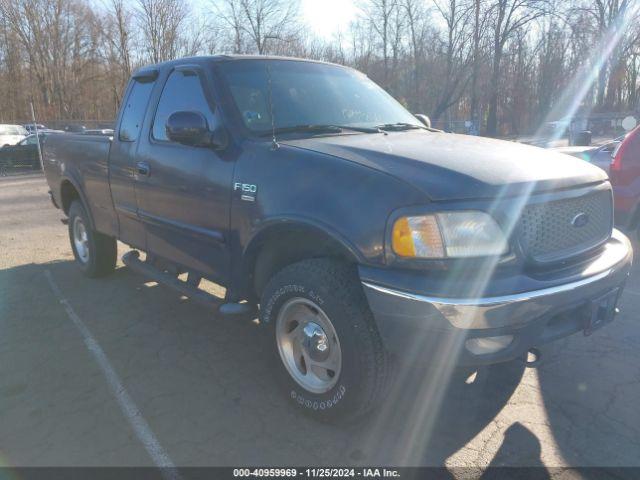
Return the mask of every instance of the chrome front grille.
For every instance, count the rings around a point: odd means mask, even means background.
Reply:
[[[530,259],[536,262],[543,263],[560,260],[583,252],[599,245],[608,239],[611,234],[613,212],[611,191],[607,189],[574,198],[527,205],[522,212],[517,233],[520,246],[525,255]]]

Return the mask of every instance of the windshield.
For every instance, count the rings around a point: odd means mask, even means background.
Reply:
[[[0,135],[25,135],[28,133],[23,127],[11,125],[0,125]]]
[[[271,131],[271,110],[269,104],[269,75],[271,79],[274,124],[276,129],[313,125],[330,125],[346,127],[367,128],[390,124],[407,124],[422,127],[421,123],[398,102],[364,75],[354,70],[337,66],[318,63],[283,60],[249,60],[223,63],[220,68],[231,92],[233,100],[246,127],[253,132],[263,134]]]

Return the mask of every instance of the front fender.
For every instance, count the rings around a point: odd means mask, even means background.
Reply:
[[[254,275],[259,257],[264,247],[271,248],[281,240],[291,244],[278,246],[274,256],[280,258],[286,258],[290,261],[316,254],[330,252],[355,263],[363,263],[365,259],[364,255],[342,234],[329,226],[309,218],[294,216],[279,216],[270,218],[261,224],[259,228],[254,231],[246,245],[242,249],[240,255],[239,268],[232,268],[234,279],[233,283],[235,287],[232,296],[244,297],[252,295]]]
[[[242,255],[243,259],[248,258],[258,249],[264,239],[280,232],[288,232],[294,230],[306,232],[310,235],[324,237],[339,245],[343,251],[359,263],[363,263],[365,259],[364,255],[345,236],[330,226],[311,218],[289,215],[270,218],[263,222],[260,226],[253,234],[244,249]]]

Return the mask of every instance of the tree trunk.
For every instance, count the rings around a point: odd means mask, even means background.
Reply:
[[[498,106],[498,97],[500,74],[500,68],[502,52],[501,48],[497,48],[495,52],[493,67],[491,78],[490,94],[489,99],[487,125],[486,135],[493,137],[497,136],[498,130],[497,112]]]
[[[478,111],[478,94],[477,94],[479,70],[480,40],[479,22],[480,10],[480,0],[475,0],[475,17],[474,21],[473,48],[474,48],[471,87],[470,112],[470,117],[475,126],[478,131],[480,130]]]

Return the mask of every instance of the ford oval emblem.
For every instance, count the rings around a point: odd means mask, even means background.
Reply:
[[[579,212],[572,220],[571,223],[574,227],[579,228],[581,228],[585,226],[589,223],[589,215],[583,212]]]

